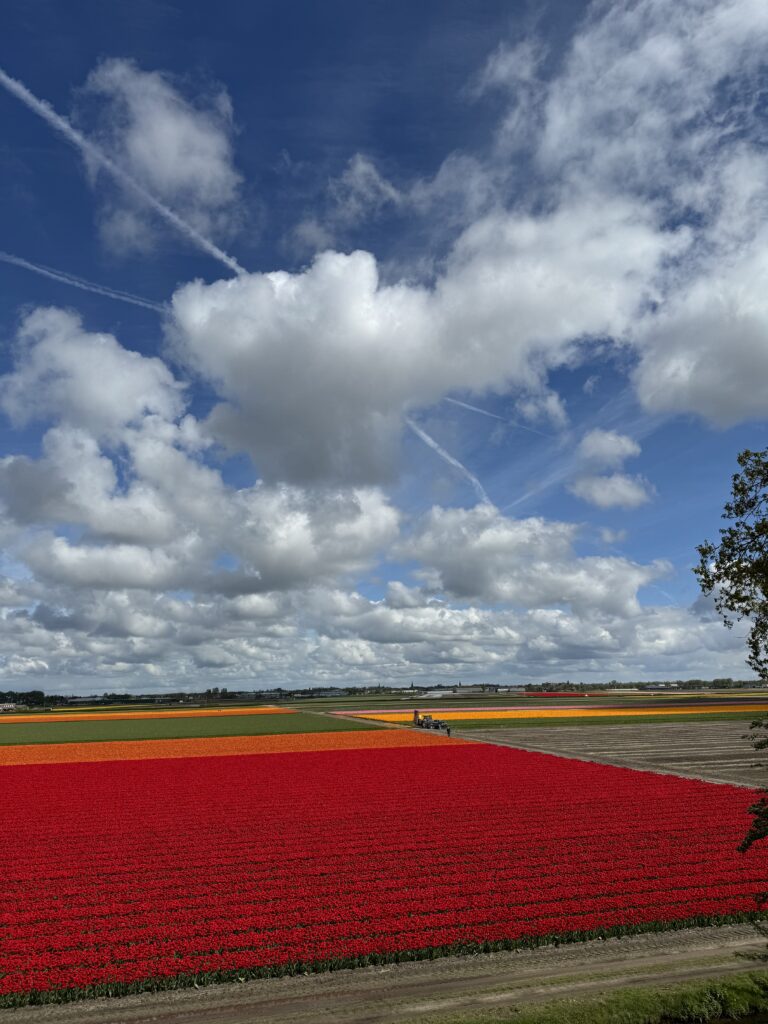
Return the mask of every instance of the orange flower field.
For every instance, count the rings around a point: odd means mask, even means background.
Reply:
[[[270,735],[115,741],[51,744],[36,744],[0,747],[0,766],[142,760],[262,754],[373,749],[389,749],[464,744],[468,742],[422,731],[378,731],[301,733]]]
[[[212,717],[226,717],[235,716],[295,714],[294,709],[258,706],[254,707],[218,709],[203,708],[199,709],[167,710],[132,712],[66,713],[35,714],[0,716],[0,727],[17,723],[90,721],[107,720],[119,720]]]

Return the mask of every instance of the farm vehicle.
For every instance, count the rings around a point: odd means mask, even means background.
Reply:
[[[450,737],[450,726],[448,722],[434,717],[430,714],[421,715],[418,710],[414,711],[413,723],[417,728],[428,729],[445,730]]]

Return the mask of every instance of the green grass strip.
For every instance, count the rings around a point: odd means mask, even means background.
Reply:
[[[176,718],[146,718],[60,722],[13,723],[9,721],[0,723],[0,746],[156,739],[165,739],[284,734],[370,730],[379,728],[373,721],[346,719],[298,712],[294,714],[266,714]]]
[[[71,1002],[89,998],[114,997],[195,987],[202,987],[214,984],[314,973],[326,973],[331,971],[397,963],[439,959],[448,956],[462,956],[573,943],[643,934],[682,930],[693,927],[709,927],[766,920],[766,912],[757,911],[725,915],[700,915],[675,921],[651,922],[515,939],[464,943],[379,954],[375,953],[353,957],[339,957],[321,961],[303,962],[298,961],[275,966],[263,966],[247,969],[241,968],[145,979],[128,983],[103,983],[77,988],[41,989],[0,995],[0,1009]],[[622,1018],[615,1018],[610,1024],[620,1024]],[[688,1020],[710,1019],[693,1017]]]
[[[423,1024],[537,1024],[682,1024],[686,1022],[706,1022],[741,1019],[768,1010],[768,971],[751,971],[718,978],[654,988],[625,988],[598,997],[583,999],[562,999],[529,1008],[482,1011],[478,1013],[420,1018]]]

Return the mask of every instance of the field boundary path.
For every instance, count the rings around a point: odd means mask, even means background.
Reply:
[[[455,1013],[517,1007],[562,998],[592,997],[624,987],[661,986],[758,969],[764,965],[752,956],[765,950],[766,942],[749,924],[639,935],[625,938],[360,969],[147,994],[111,1000],[99,999],[74,1003],[0,1011],[0,1024],[243,1024],[336,1024],[412,1024]]]

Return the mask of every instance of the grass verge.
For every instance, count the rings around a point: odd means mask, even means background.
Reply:
[[[727,915],[702,915],[674,921],[652,922],[515,939],[456,944],[386,953],[374,953],[353,957],[342,957],[310,962],[291,962],[283,964],[147,978],[138,981],[101,983],[82,987],[38,989],[0,994],[0,1009],[73,1002],[90,998],[107,997],[112,998],[148,992],[157,992],[224,983],[340,970],[405,962],[432,960],[450,956],[463,956],[613,938],[657,932],[675,931],[695,927],[710,927],[766,920],[766,912],[756,911]],[[594,1024],[625,1024],[623,1017],[599,1018]],[[462,1019],[462,1024],[478,1023],[498,1019],[486,1016]],[[713,1020],[715,1017],[688,1017],[681,1020]],[[519,1015],[512,1017],[508,1020],[523,1024]],[[635,1024],[635,1018],[626,1018],[626,1024]],[[581,1024],[581,1018],[574,1018],[574,1024]],[[662,1017],[648,1020],[667,1020]]]
[[[559,1000],[529,1008],[482,1011],[477,1013],[422,1018],[423,1024],[682,1024],[686,1022],[709,1022],[741,1019],[768,1010],[768,971],[752,971],[724,977],[664,987],[624,989],[595,998]]]

